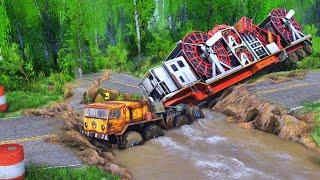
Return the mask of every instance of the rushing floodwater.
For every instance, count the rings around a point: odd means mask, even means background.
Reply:
[[[206,118],[195,121],[192,125],[187,125],[180,128],[168,131],[165,136],[148,141],[142,146],[135,147],[115,152],[120,164],[129,169],[135,179],[184,179],[274,179],[320,179],[320,157],[316,154],[308,150],[301,145],[280,139],[276,136],[253,130],[241,129],[234,124],[225,122],[225,116],[209,110],[205,110],[205,114]]]

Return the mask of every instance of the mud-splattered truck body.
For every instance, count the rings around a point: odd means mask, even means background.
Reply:
[[[103,103],[97,103],[86,105],[84,112],[84,134],[90,137],[107,141],[111,143],[118,144],[120,148],[125,148],[131,146],[142,144],[145,140],[164,135],[164,131],[163,130],[181,126],[185,124],[191,123],[194,119],[202,117],[202,113],[200,109],[195,106],[191,107],[184,105],[179,106],[166,110],[160,105],[152,105],[145,101],[111,101]]]

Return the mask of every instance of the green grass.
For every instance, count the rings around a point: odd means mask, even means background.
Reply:
[[[119,177],[105,172],[97,167],[91,166],[79,168],[44,168],[35,166],[31,166],[33,167],[27,168],[25,178],[27,180],[111,180],[120,179]]]
[[[317,114],[314,121],[315,125],[314,123],[314,128],[311,134],[312,139],[316,142],[319,147],[320,145],[320,103],[309,103],[305,105],[303,111],[308,112],[315,112]]]
[[[11,117],[20,115],[21,111],[30,108],[34,108],[43,106],[49,104],[49,103],[55,101],[63,99],[63,95],[58,93],[50,92],[38,92],[24,91],[17,91],[7,92],[6,95],[6,100],[9,105],[9,109],[7,113],[0,113],[0,118],[7,117]]]

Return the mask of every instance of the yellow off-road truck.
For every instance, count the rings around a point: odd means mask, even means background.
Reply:
[[[109,101],[104,103],[97,103],[86,105],[84,111],[84,134],[89,137],[107,141],[113,144],[118,144],[119,149],[123,149],[131,146],[143,144],[144,141],[160,136],[164,136],[164,130],[170,129],[174,127],[179,127],[185,124],[189,124],[194,120],[203,117],[203,113],[197,106],[179,105],[165,109],[161,103],[150,104],[146,101]]]

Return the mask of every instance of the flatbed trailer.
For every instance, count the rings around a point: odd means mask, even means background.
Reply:
[[[312,36],[308,35],[296,41],[287,47],[284,48],[280,51],[270,56],[266,57],[243,68],[221,77],[210,83],[207,83],[199,81],[172,94],[168,97],[163,100],[164,106],[166,107],[171,106],[182,103],[188,103],[197,104],[204,101],[209,98],[231,86],[240,82],[252,76],[258,72],[274,64],[278,63],[283,62],[288,58],[288,54],[292,53],[300,49],[305,47],[305,42],[309,43]]]
[[[294,10],[287,12],[283,9],[278,8],[271,11],[267,18],[259,25],[253,24],[252,20],[246,17],[242,17],[234,26],[222,25],[215,26],[213,29],[207,32],[191,32],[178,42],[176,46],[167,58],[164,60],[162,65],[149,69],[139,84],[140,89],[146,98],[150,103],[159,102],[163,103],[165,108],[181,104],[190,104],[197,105],[211,99],[221,91],[250,77],[266,68],[275,64],[288,65],[292,65],[308,56],[313,52],[311,40],[311,35],[305,35],[301,32],[302,28],[294,18]]]

